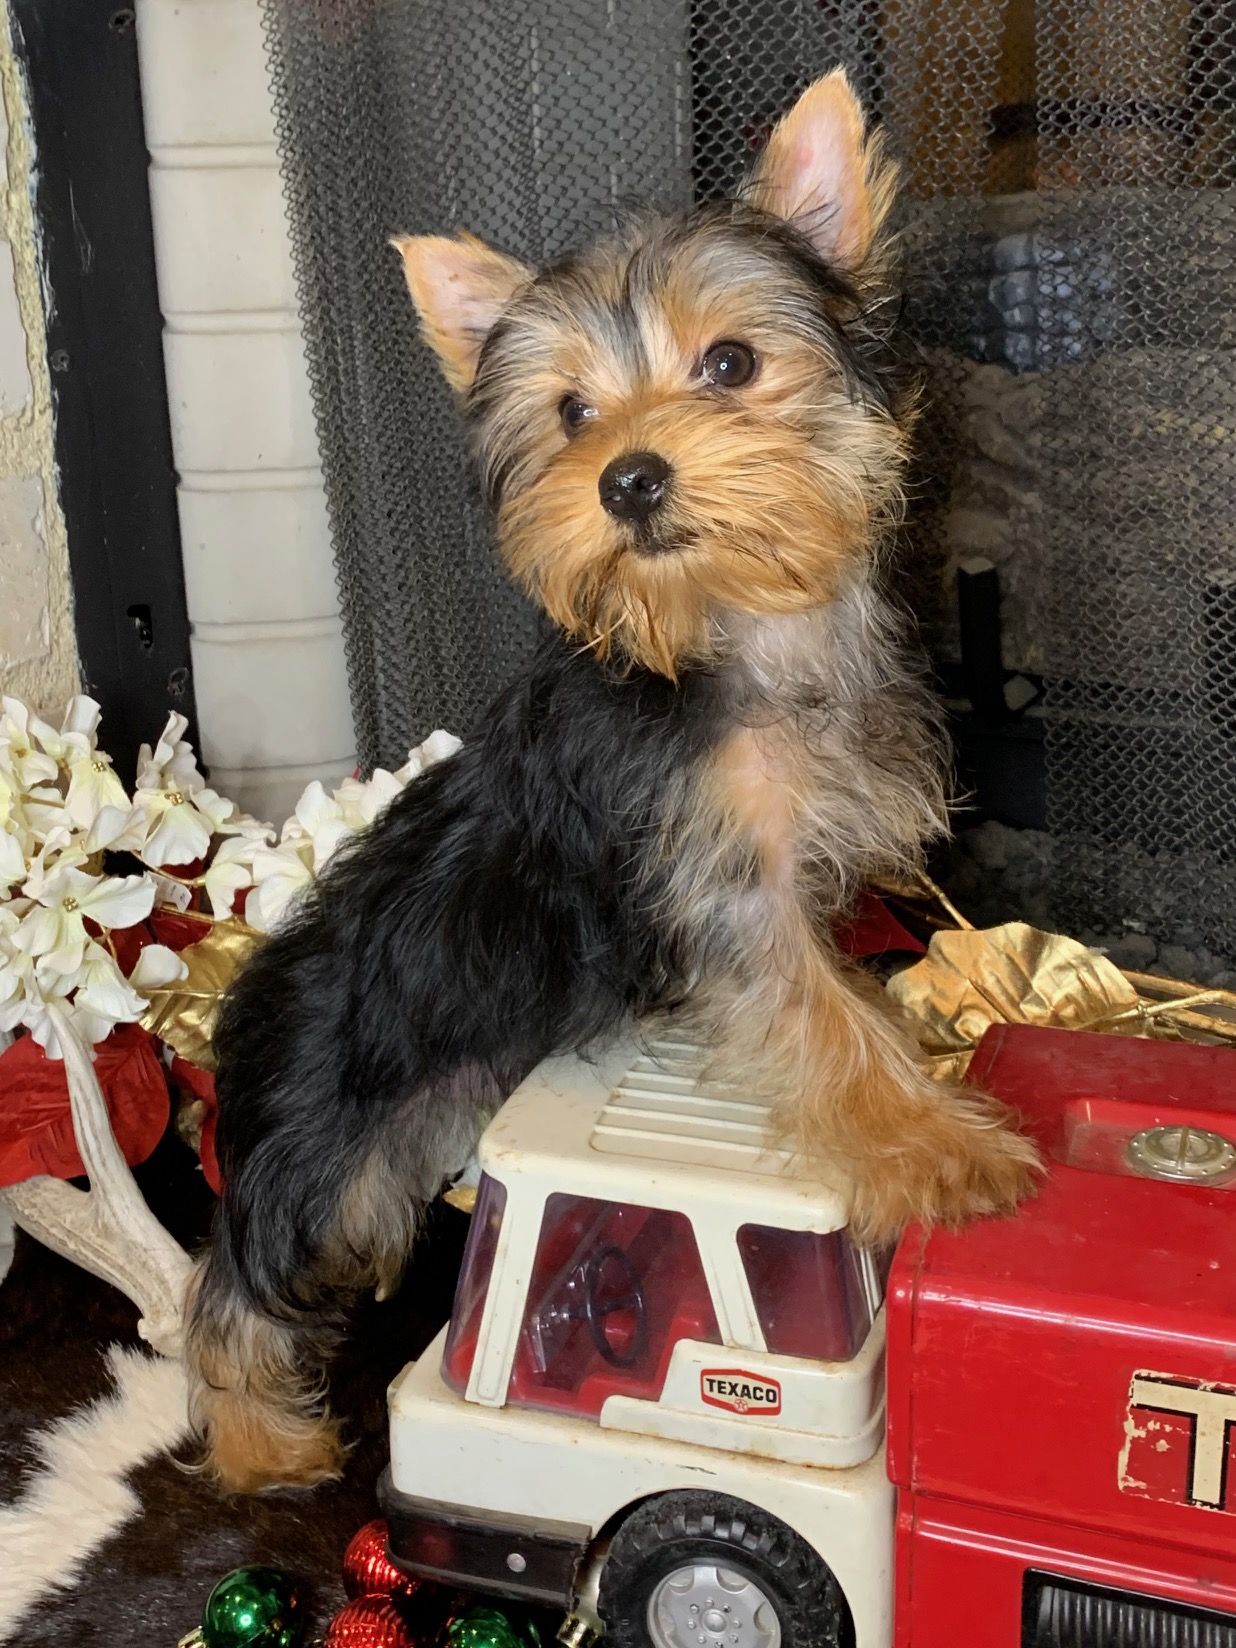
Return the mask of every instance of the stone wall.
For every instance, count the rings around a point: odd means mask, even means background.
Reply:
[[[13,51],[7,11],[0,6],[0,83],[4,171],[0,201],[0,691],[22,697],[39,709],[57,710],[77,688],[79,678],[65,525],[59,501],[53,439],[53,419],[43,311],[43,292],[31,194],[34,159],[25,88]]]

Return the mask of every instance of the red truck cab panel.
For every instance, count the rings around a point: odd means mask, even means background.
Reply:
[[[1168,1619],[1236,1613],[1236,1173],[1211,1186],[1150,1180],[1129,1164],[1129,1142],[1149,1128],[1187,1123],[1236,1144],[1236,1051],[1023,1026],[1002,1026],[987,1033],[970,1076],[1011,1105],[1042,1148],[1049,1168],[1041,1192],[1012,1219],[979,1221],[961,1232],[908,1232],[895,1258],[888,1297],[889,1470],[898,1489],[897,1648],[1034,1648],[1052,1641],[1088,1643],[1085,1622],[1106,1592],[1134,1593]],[[1046,1634],[1053,1608],[1075,1634]]]

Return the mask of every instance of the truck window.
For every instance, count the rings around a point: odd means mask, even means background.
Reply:
[[[824,1234],[748,1225],[738,1231],[738,1247],[769,1352],[826,1361],[845,1361],[855,1356],[872,1325],[872,1311],[862,1277],[860,1255],[843,1230]]]
[[[506,1201],[505,1186],[482,1174],[456,1290],[450,1328],[444,1353],[442,1371],[445,1382],[462,1395],[466,1389],[470,1376]]]
[[[508,1393],[508,1403],[559,1410],[595,1419],[608,1395],[619,1393],[655,1400],[661,1393],[674,1345],[683,1337],[719,1345],[720,1338],[691,1223],[684,1214],[558,1193],[548,1198]]]

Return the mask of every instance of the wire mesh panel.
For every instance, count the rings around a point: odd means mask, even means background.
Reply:
[[[1076,920],[1140,917],[1154,931],[1236,955],[1236,368],[1236,226],[1230,189],[1236,162],[1232,71],[1236,13],[1164,0],[1147,7],[1081,8],[1053,0],[1041,6],[1038,28],[1039,163],[1043,176],[1036,230],[1037,387],[1031,416],[1037,451],[1044,670],[1049,680],[1049,819],[1058,840],[1057,878],[1062,902]]]
[[[394,760],[434,723],[465,728],[528,650],[536,622],[499,571],[450,398],[416,338],[389,232],[469,228],[534,263],[577,243],[634,196],[674,205],[731,191],[775,118],[807,82],[844,63],[903,164],[907,331],[927,388],[902,584],[938,654],[956,651],[953,581],[959,562],[981,555],[1001,570],[1005,664],[1044,677],[1049,799],[1059,920],[1109,930],[1125,920],[1236,956],[1236,531],[1232,511],[1236,273],[1230,188],[1236,161],[1236,11],[1219,0],[449,0],[264,0],[284,166],[340,578],[360,748],[367,762]]]
[[[450,394],[417,338],[391,234],[468,228],[533,263],[559,253],[607,220],[629,193],[685,203],[691,193],[685,74],[687,13],[675,0],[570,0],[514,4],[477,0],[271,0],[265,11],[279,138],[339,578],[358,745],[363,763],[393,762],[434,724],[466,729],[528,651],[536,620],[497,567]]]

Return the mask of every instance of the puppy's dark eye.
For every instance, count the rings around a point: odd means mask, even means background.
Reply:
[[[756,359],[753,351],[741,342],[725,340],[713,345],[703,357],[701,371],[704,382],[721,387],[739,387],[749,382],[755,373]]]
[[[574,397],[566,397],[560,404],[560,416],[564,430],[569,437],[580,432],[588,421],[598,416],[598,409]]]

